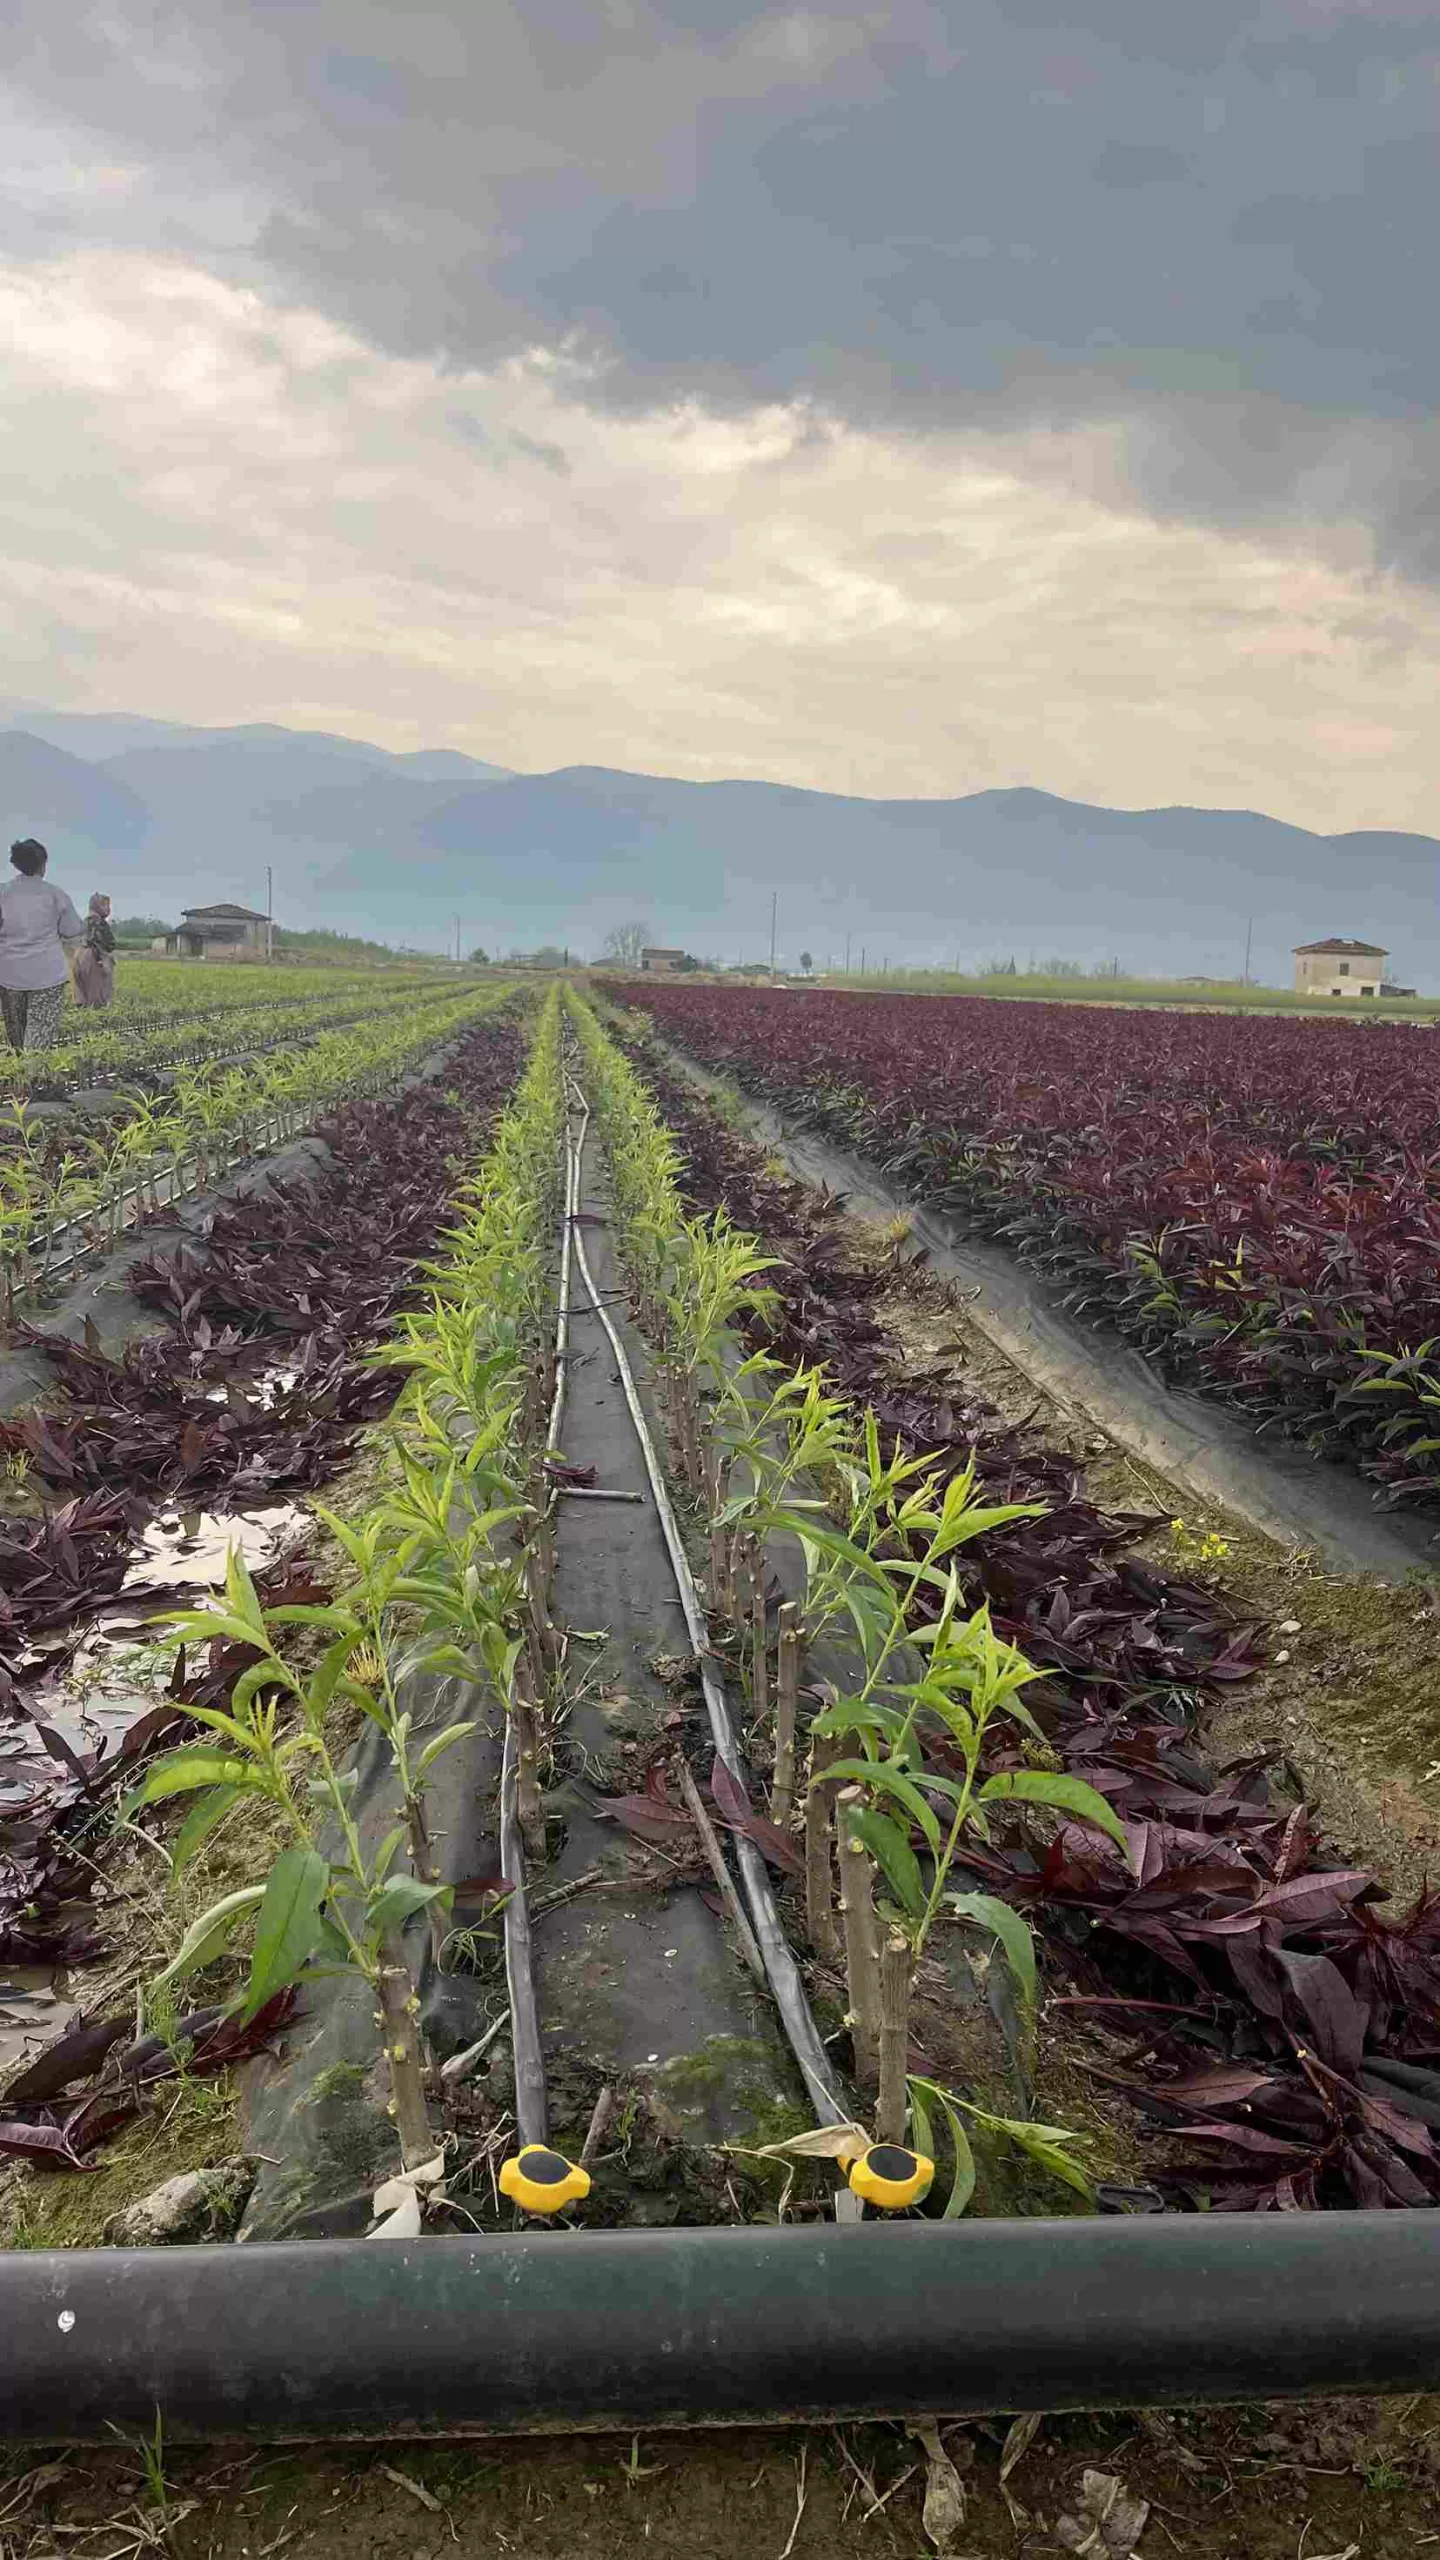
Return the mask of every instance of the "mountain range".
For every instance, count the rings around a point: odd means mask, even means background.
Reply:
[[[1021,787],[948,798],[873,800],[742,779],[700,783],[587,766],[524,774],[447,749],[399,754],[344,736],[264,724],[212,729],[126,714],[78,713],[0,698],[0,825],[48,844],[53,875],[78,892],[107,888],[119,913],[177,914],[182,905],[226,899],[263,909],[271,865],[277,921],[367,933],[420,948],[446,948],[458,917],[464,942],[504,953],[548,942],[596,954],[611,926],[642,920],[658,940],[724,959],[767,956],[775,897],[781,961],[859,959],[941,963],[1062,958],[1169,976],[1240,974],[1249,935],[1253,976],[1288,984],[1293,945],[1337,933],[1387,945],[1391,975],[1423,989],[1440,984],[1440,840],[1396,831],[1320,835],[1247,810],[1101,808]]]

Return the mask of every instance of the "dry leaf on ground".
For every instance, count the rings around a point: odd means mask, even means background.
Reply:
[[[1134,2494],[1120,2477],[1087,2469],[1084,2473],[1078,2514],[1062,2516],[1056,2527],[1057,2538],[1065,2549],[1088,2560],[1132,2560],[1150,2512],[1148,2502]]]

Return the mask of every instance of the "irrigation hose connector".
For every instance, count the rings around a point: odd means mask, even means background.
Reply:
[[[898,2211],[910,2207],[926,2194],[934,2178],[934,2163],[929,2158],[905,2147],[891,2144],[868,2145],[848,2162],[848,2184],[852,2192],[871,2205],[885,2211]]]
[[[539,2215],[551,2215],[589,2196],[592,2181],[586,2171],[543,2143],[531,2143],[505,2161],[497,2177],[501,2192],[527,2212]]]

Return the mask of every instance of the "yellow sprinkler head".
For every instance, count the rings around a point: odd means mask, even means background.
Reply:
[[[498,2185],[504,2194],[528,2212],[547,2216],[587,2197],[592,2184],[587,2172],[544,2144],[525,2144],[518,2154],[507,2159],[499,2172]]]
[[[856,2154],[849,2166],[848,2183],[852,2191],[881,2210],[897,2211],[916,2203],[928,2190],[934,2177],[934,2162],[925,2156],[896,2144],[875,2144]]]

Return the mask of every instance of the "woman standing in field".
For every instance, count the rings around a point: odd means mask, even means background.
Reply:
[[[17,877],[0,891],[0,1010],[11,1046],[18,1051],[36,1051],[55,1044],[59,1037],[68,967],[66,945],[80,943],[86,931],[67,893],[44,882],[47,850],[33,838],[13,843],[9,859]]]
[[[115,936],[109,921],[111,902],[105,893],[95,893],[90,899],[84,929],[84,940],[74,963],[74,984],[77,1001],[82,1007],[102,1009],[113,1001]]]

